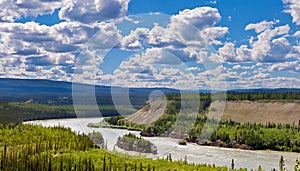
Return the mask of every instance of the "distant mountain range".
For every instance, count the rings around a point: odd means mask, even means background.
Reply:
[[[0,90],[2,95],[11,94],[22,93],[20,94],[41,93],[71,93],[72,91],[72,82],[58,81],[47,80],[37,79],[18,79],[4,78],[0,78]],[[105,94],[111,91],[112,87],[113,88],[117,90],[127,90],[127,88],[121,87],[102,86],[89,84],[75,83],[78,85],[82,87],[83,88],[90,88],[95,87],[95,90],[96,94]],[[166,93],[178,93],[179,91],[175,89],[163,88],[130,88],[130,91],[135,92],[146,92],[150,91],[159,90]]]
[[[72,82],[56,81],[36,79],[20,79],[4,78],[0,78],[0,101],[27,101],[39,103],[71,104],[72,104]],[[163,88],[129,88],[129,93],[130,99],[133,104],[140,105],[144,105],[148,99],[150,93],[156,90],[163,92],[165,94],[169,94],[180,93],[180,91],[175,89]],[[95,85],[95,94],[97,98],[97,103],[102,104],[113,104],[111,97],[111,91],[117,91],[120,97],[124,96],[128,90],[127,88],[121,87],[101,86]],[[300,89],[283,88],[275,89],[262,88],[260,89],[244,89],[228,90],[228,92],[232,92],[261,93],[273,93],[296,92],[300,92]],[[89,90],[94,87],[94,85],[84,84],[77,83],[81,88]],[[200,93],[210,93],[210,90],[199,90]],[[189,93],[191,91],[182,91],[185,93]]]
[[[72,104],[72,89],[73,83],[71,82],[58,81],[35,79],[22,79],[0,78],[0,101],[5,101],[30,102],[52,104]],[[163,88],[130,88],[105,86],[93,85],[88,84],[76,83],[76,87],[80,87],[78,92],[82,91],[83,95],[87,91],[93,90],[95,87],[95,94],[97,98],[97,103],[107,105],[113,104],[111,96],[111,92],[114,91],[121,98],[125,97],[129,91],[129,98],[133,104],[139,106],[143,106],[148,100],[149,96],[153,91],[157,90],[163,92],[164,94],[179,93],[180,91],[175,89]]]

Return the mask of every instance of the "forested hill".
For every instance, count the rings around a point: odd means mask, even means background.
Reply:
[[[76,117],[73,105],[72,92],[72,83],[68,82],[44,80],[16,79],[0,78],[0,118],[2,122],[38,119],[61,118],[65,118]],[[238,101],[242,100],[255,101],[291,101],[300,100],[300,89],[257,89],[255,90],[246,90],[228,91],[226,97],[228,101]],[[149,96],[153,91],[158,90],[164,92],[167,97],[178,102],[180,97],[179,90],[163,88],[129,88],[129,95],[130,103],[137,109],[144,107],[147,103],[149,99]],[[119,114],[115,109],[111,94],[112,88],[109,86],[95,86],[95,93],[97,102],[102,115],[105,116],[114,116]],[[205,97],[206,106],[209,106],[210,100],[210,91],[204,90],[198,91],[203,95],[199,97]],[[113,89],[118,91],[118,95],[123,98],[127,97],[126,93],[128,89],[120,87],[113,87]],[[134,112],[131,107],[125,106],[121,109],[127,114],[130,114]],[[93,88],[95,85],[79,84],[85,88]],[[92,112],[88,111],[86,117],[94,116]],[[175,107],[180,108],[180,102]],[[188,94],[189,90],[184,93]]]
[[[5,102],[24,102],[29,100],[34,103],[49,104],[73,104],[72,95],[72,82],[54,81],[49,80],[27,79],[18,79],[0,78],[0,101]],[[82,84],[78,83],[77,85],[86,90],[93,90],[94,87],[98,105],[113,105],[111,94],[112,90],[114,91],[118,91],[117,95],[121,97],[126,95],[129,90],[129,98],[133,106],[144,106],[149,97],[150,93],[156,90],[162,91],[166,94],[179,93],[179,91],[175,89],[161,88],[129,88],[129,89],[121,87],[102,86],[96,85],[96,86],[89,84]]]
[[[299,101],[300,93],[274,93],[270,94],[248,93],[235,93],[228,96],[234,100],[225,102],[225,109],[220,122],[213,117],[215,111],[221,110],[213,107],[219,106],[220,100],[212,101],[209,94],[199,94],[199,113],[196,118],[190,111],[181,110],[181,104],[187,102],[181,99],[194,99],[188,102],[197,102],[195,95],[185,95],[185,97],[175,94],[167,96],[168,101],[167,106],[163,115],[158,112],[152,112],[160,105],[148,105],[133,115],[126,117],[113,117],[105,119],[106,123],[109,123],[112,128],[118,128],[134,130],[141,130],[141,136],[168,136],[174,138],[186,139],[186,141],[206,145],[235,148],[250,149],[267,149],[283,151],[289,151],[300,152],[300,119],[300,105]],[[200,136],[204,129],[211,132],[212,135],[207,139]],[[145,116],[150,116],[156,119],[154,122],[144,123]],[[108,127],[101,122],[98,124],[90,124],[91,127]],[[239,100],[233,101],[239,97],[244,97],[244,100]],[[193,123],[193,127],[189,129],[190,124]],[[213,125],[218,125],[217,130]],[[177,120],[184,118],[183,120]]]
[[[29,100],[34,103],[51,104],[72,104],[72,82],[54,81],[49,80],[31,79],[22,79],[0,78],[0,101],[5,102],[11,101],[16,102],[24,102]],[[249,100],[250,94],[261,94],[263,99],[278,99],[277,95],[271,97],[271,94],[290,93],[300,93],[300,89],[283,88],[277,89],[247,89],[227,90],[227,100]],[[129,98],[134,106],[138,106],[140,107],[144,106],[151,92],[157,90],[161,91],[167,95],[180,93],[180,91],[175,89],[161,88],[129,88]],[[112,105],[111,95],[112,87],[108,86],[101,86],[97,85],[95,88],[95,92],[97,99],[97,103],[100,105]],[[119,87],[113,87],[113,90],[117,90],[119,95],[123,96],[128,90],[127,88]],[[93,88],[95,85],[83,84],[79,84],[86,89]],[[199,93],[210,93],[210,90],[199,90]],[[185,91],[184,93],[189,93],[189,91]],[[256,98],[255,95],[251,96],[251,97]],[[237,93],[240,96],[236,96]],[[234,94],[234,96],[230,95]]]

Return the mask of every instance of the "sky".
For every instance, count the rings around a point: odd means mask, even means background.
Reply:
[[[252,88],[300,88],[300,0],[169,0],[88,0],[84,1],[76,0],[5,0],[0,2],[1,9],[0,14],[0,78],[48,79],[53,80],[79,82],[102,85],[114,85],[128,87],[164,87],[182,89],[229,89]]]

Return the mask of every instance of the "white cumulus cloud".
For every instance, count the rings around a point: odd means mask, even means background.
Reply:
[[[286,6],[285,12],[290,13],[293,19],[294,20],[292,21],[298,25],[300,25],[300,1],[298,0],[283,0],[283,2]]]
[[[49,14],[53,13],[55,9],[62,7],[64,3],[63,0],[2,0],[0,3],[1,10],[0,11],[0,21],[5,22],[12,22],[16,20],[16,19],[20,19],[23,16],[31,16],[36,17],[40,15]]]
[[[59,12],[59,16],[61,20],[62,19],[69,21],[74,21],[84,23],[94,23],[98,21],[102,21],[119,18],[125,16],[127,12],[129,0],[87,0],[83,1],[79,0],[71,0],[73,1],[68,1],[61,9]]]
[[[274,26],[273,25],[279,22],[279,20],[275,21],[276,22],[272,21],[262,21],[258,23],[252,24],[247,25],[245,28],[245,30],[249,30],[254,29],[256,33],[260,33],[266,30],[266,29],[270,29]]]
[[[223,47],[219,48],[219,54],[227,61],[232,62],[236,62],[238,61],[243,62],[247,61],[266,62],[275,62],[284,61],[289,58],[293,50],[293,46],[288,40],[290,29],[289,25],[283,25],[283,26],[259,28],[257,32],[257,36],[255,38],[251,37],[249,41],[250,46],[243,44],[237,47],[234,43],[229,42],[225,43]],[[258,29],[255,27],[250,25],[254,29]],[[249,29],[249,25],[245,28]]]

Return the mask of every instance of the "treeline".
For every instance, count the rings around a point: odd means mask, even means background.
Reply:
[[[220,99],[225,100],[225,96],[227,101],[237,101],[241,100],[256,101],[264,100],[268,101],[287,101],[300,100],[300,92],[278,92],[274,93],[270,92],[232,92],[228,91],[230,92],[223,92],[211,94],[209,93],[199,93],[199,97],[198,97],[200,105],[203,108],[209,106],[211,101]],[[185,95],[175,94],[170,94],[166,96],[168,100],[173,100],[177,102],[178,104],[178,108],[180,105],[180,101],[183,101],[185,97],[192,96],[194,95],[183,94]]]
[[[124,129],[136,131],[140,131],[144,129],[146,125],[141,125],[131,122],[127,120],[126,120],[124,116],[114,116],[112,117],[108,117],[104,118],[101,122],[97,123],[90,123],[89,122],[88,127],[99,128],[109,128],[120,129]]]
[[[219,123],[214,120],[209,120],[203,116],[203,117],[198,120],[189,134],[187,141],[196,143],[200,144],[217,146],[235,148],[252,149],[261,150],[268,149],[272,150],[285,151],[300,152],[300,125],[280,124],[269,123],[267,124],[262,124],[250,123],[242,124],[232,121],[222,121]],[[212,133],[210,137],[205,137],[208,139],[200,139],[200,134],[203,132],[204,124],[206,124],[206,130],[210,130]],[[213,125],[218,124],[217,130],[214,130]]]
[[[173,115],[165,115],[152,125],[145,127],[141,132],[141,136],[168,136],[172,132],[177,132],[179,137],[184,137],[188,142],[192,142],[204,145],[209,145],[233,148],[253,149],[260,150],[268,149],[272,150],[283,151],[300,152],[300,126],[296,125],[284,124],[276,124],[270,123],[265,125],[261,124],[250,123],[242,124],[232,121],[222,121],[219,123],[216,121],[207,119],[205,115],[199,115],[195,124],[191,130],[187,130],[184,126],[177,128],[177,130],[169,129],[175,126],[171,124],[175,122],[176,118],[177,117],[171,118],[175,120],[167,120]],[[202,139],[200,139],[201,132],[203,134],[204,124],[205,126],[205,132],[207,133],[208,137],[202,135]],[[188,121],[188,116],[186,121],[185,119],[184,122],[193,123]],[[217,129],[215,130],[216,125]],[[186,135],[182,134],[185,133]]]
[[[118,111],[116,110],[115,106],[109,105],[111,106],[99,106],[95,110],[94,107],[86,105],[87,106],[76,106],[83,111],[77,114],[81,116],[76,115],[73,105],[57,105],[35,104],[31,103],[11,102],[0,102],[0,123],[20,122],[24,121],[33,120],[54,119],[61,118],[89,117],[100,117],[97,112],[100,111],[102,116],[114,116],[118,115]],[[118,107],[124,113],[133,113],[134,111],[133,109],[125,107]]]
[[[72,118],[76,117],[74,110],[71,106],[56,106],[52,105],[34,104],[29,104],[13,102],[0,102],[0,123],[20,122],[30,120],[48,119],[59,118]]]
[[[74,106],[70,104],[66,105],[48,104],[39,104],[35,102],[34,103],[12,102],[0,102],[0,123],[18,122],[32,120],[45,119],[68,118],[73,118],[77,116],[74,110]],[[226,95],[219,93],[216,93],[212,95],[208,93],[200,93],[196,99],[196,95],[182,94],[168,94],[167,99],[173,103],[167,108],[166,114],[175,114],[182,110],[182,106],[185,107],[183,112],[189,113],[189,109],[197,110],[194,108],[197,106],[200,112],[210,106],[211,101],[217,99],[220,95],[220,99]],[[260,100],[267,101],[291,101],[300,100],[300,93],[293,92],[283,93],[238,93],[228,92],[226,96],[226,100],[232,101],[243,100],[256,101]],[[119,113],[114,105],[110,103],[106,103],[107,98],[98,98],[101,99],[103,105],[97,106],[99,107],[95,109],[88,105],[81,107],[80,113],[80,117],[98,117],[98,111],[100,110],[102,116],[106,117],[119,115]],[[145,99],[144,95],[140,98],[136,93],[135,96],[130,97],[130,99],[133,103],[135,108],[139,108],[145,103]],[[136,111],[132,108],[124,106],[119,106],[118,109],[121,110],[122,114],[131,114]],[[168,120],[172,122],[174,116],[168,116],[162,120]],[[53,101],[52,96],[47,96],[50,98],[49,101]],[[59,98],[64,99],[63,96]],[[166,122],[162,121],[164,125]],[[157,126],[162,124],[158,124]]]
[[[234,92],[236,93],[230,92],[228,93],[226,93],[226,99],[232,101],[244,100],[255,101],[260,100],[264,100],[281,101],[279,100],[285,101],[300,100],[300,92],[296,93],[296,92],[276,93],[240,93]]]
[[[204,125],[207,133],[213,137],[201,137],[203,138],[207,138],[208,141],[216,142],[218,140],[224,142],[227,147],[237,147],[240,145],[245,145],[255,149],[268,149],[284,151],[292,151],[299,152],[300,146],[300,121],[292,125],[288,124],[279,124],[269,123],[266,125],[253,123],[253,124],[248,123],[244,125],[233,121],[221,121],[220,123],[216,121],[207,119],[205,114],[212,101],[215,99],[220,99],[224,98],[224,93],[218,93],[214,94],[199,94],[200,105],[199,108],[199,114],[197,115],[196,122],[191,130],[186,130],[185,124],[194,123],[190,120],[196,119],[189,113],[179,117],[178,113],[182,102],[182,96],[175,94],[166,97],[172,102],[167,107],[166,112],[167,113],[150,126],[144,128],[141,134],[147,136],[169,135],[171,131],[175,131],[180,134],[185,133],[189,135],[188,141],[199,143],[200,134],[203,130]],[[269,101],[291,101],[300,100],[300,93],[293,92],[283,93],[239,93],[235,92],[226,94],[226,100],[247,100],[256,101],[260,100]],[[181,122],[179,126],[174,124],[180,117],[184,117],[184,119],[181,118]],[[172,130],[175,126],[177,130]],[[218,126],[217,130],[213,127]]]
[[[178,118],[183,122],[177,123],[182,125],[176,125],[176,128],[181,128],[180,132],[188,133],[188,129],[187,125],[189,125],[192,121],[196,120],[197,114],[199,111],[202,116],[210,105],[211,101],[211,94],[186,94],[182,95],[178,94],[171,94],[166,97],[169,102],[165,111],[164,115],[159,118],[158,120],[151,124],[147,125],[140,125],[129,121],[123,116],[117,116],[103,119],[105,122],[109,124],[108,126],[103,122],[96,124],[91,124],[88,126],[95,127],[107,127],[123,129],[136,130],[140,130],[142,136],[166,136],[172,131],[172,127]]]
[[[172,131],[176,131],[182,133],[188,134],[190,130],[189,131],[190,124],[194,122],[195,119],[201,115],[203,115],[211,103],[211,94],[199,93],[201,94],[182,94],[184,95],[176,94],[171,94],[166,97],[171,102],[167,106],[166,110],[164,115],[157,120],[157,121],[150,125],[145,126],[141,132],[141,135],[146,136],[165,136],[169,135]],[[180,120],[181,121],[176,123],[176,120]]]
[[[96,170],[107,171],[115,171],[119,170],[134,171],[141,171],[152,170],[150,171],[179,170],[191,171],[200,170],[223,171],[231,170],[226,167],[219,167],[203,164],[197,164],[191,163],[189,164],[187,160],[172,161],[171,157],[155,160],[144,158],[138,158],[115,152],[111,152],[101,149],[94,145],[92,141],[85,135],[80,135],[73,133],[70,129],[61,127],[45,128],[41,126],[26,125],[20,124],[8,124],[4,125],[0,124],[0,171],[9,171],[13,170],[20,171],[68,171],[72,170],[77,171],[92,171]],[[99,134],[94,134],[93,136],[99,137]],[[247,169],[238,169],[242,171]]]
[[[251,149],[267,149],[283,151],[287,151],[300,152],[300,122],[292,125],[288,124],[275,124],[271,123],[267,124],[242,124],[231,121],[221,121],[220,123],[214,120],[209,120],[206,115],[209,105],[210,107],[212,95],[208,94],[200,94],[196,99],[194,95],[186,95],[172,94],[167,96],[167,98],[170,102],[167,106],[164,115],[159,118],[156,122],[148,125],[139,125],[126,120],[124,117],[113,117],[105,119],[110,125],[121,128],[133,128],[142,129],[141,134],[143,136],[168,136],[173,132],[177,133],[176,137],[186,137],[187,141],[203,144],[210,145],[229,147]],[[267,93],[258,94],[252,93],[232,93],[227,96],[227,99],[240,100],[270,100],[274,99],[279,100],[297,100],[299,93],[279,93],[275,94]],[[182,104],[188,101],[190,106],[190,108],[199,107],[199,112],[197,116],[194,115],[187,110],[181,110]],[[203,137],[200,140],[200,133],[203,133],[203,127],[209,137]],[[191,123],[195,125],[189,127]],[[183,115],[178,113],[183,112]],[[180,123],[175,121],[180,120]],[[198,103],[201,105],[194,105]],[[189,136],[187,138],[184,134]],[[218,94],[214,95],[218,97]]]

